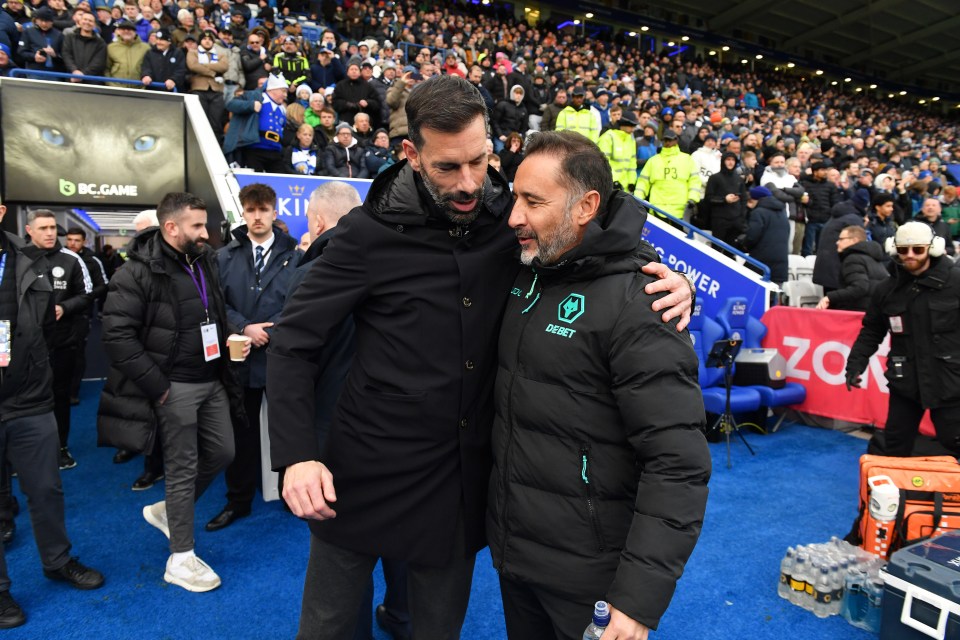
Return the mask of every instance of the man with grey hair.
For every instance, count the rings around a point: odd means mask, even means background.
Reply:
[[[308,518],[313,535],[302,603],[299,637],[346,637],[355,629],[356,611],[378,557],[407,561],[409,600],[415,635],[445,640],[459,637],[468,602],[477,551],[486,544],[483,525],[490,468],[490,434],[493,418],[492,395],[499,318],[519,266],[514,258],[515,237],[506,223],[511,197],[505,178],[488,166],[486,148],[487,110],[478,89],[460,76],[442,75],[416,86],[405,103],[410,137],[402,142],[406,158],[376,176],[364,203],[340,222],[338,232],[287,303],[268,352],[268,377],[283,380],[270,404],[270,424],[292,426],[313,422],[316,412],[316,383],[328,371],[318,360],[336,341],[338,329],[351,316],[355,324],[357,347],[322,449],[312,432],[286,433],[282,444],[272,443],[274,469],[284,469],[283,496],[295,516]],[[673,318],[689,308],[690,285],[676,274],[647,286],[675,293],[657,301],[657,310],[680,304],[666,315]],[[663,266],[650,272],[669,274]]]
[[[135,216],[132,221],[136,232],[138,233],[146,228],[159,226],[155,209],[151,209],[142,211]]]

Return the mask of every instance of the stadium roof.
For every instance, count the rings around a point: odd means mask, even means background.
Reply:
[[[790,56],[846,68],[877,81],[917,86],[933,92],[958,93],[957,79],[960,74],[960,17],[956,0],[798,0],[779,2],[764,0],[628,0],[616,4],[628,11],[675,24],[680,32],[686,27],[718,37],[731,38]],[[584,2],[561,1],[552,3],[571,9],[607,13],[611,9]]]

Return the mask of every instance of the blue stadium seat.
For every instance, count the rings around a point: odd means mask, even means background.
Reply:
[[[709,368],[705,366],[706,358],[714,342],[725,338],[723,328],[715,321],[701,313],[702,307],[699,303],[694,308],[688,328],[699,362],[699,370],[698,375],[706,411],[718,415],[724,413],[726,396],[723,384],[723,370],[718,368]],[[758,410],[762,406],[760,394],[754,389],[734,386],[731,390],[731,412],[736,413],[744,413]]]
[[[722,306],[717,315],[717,320],[726,337],[743,339],[743,348],[760,348],[762,340],[767,331],[766,326],[759,320],[748,313],[747,299],[742,297],[731,297]],[[806,397],[806,389],[801,383],[789,382],[782,388],[778,389],[762,385],[753,385],[744,388],[754,389],[761,396],[761,406],[773,408],[798,404],[803,402]],[[784,420],[784,413],[771,430],[776,431]]]

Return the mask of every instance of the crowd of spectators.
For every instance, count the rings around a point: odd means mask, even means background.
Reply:
[[[526,23],[504,8],[460,2],[429,5],[412,1],[384,2],[260,3],[259,8],[228,0],[206,4],[191,0],[80,0],[74,7],[62,0],[8,0],[0,17],[0,66],[5,75],[13,66],[131,79],[151,89],[195,93],[234,166],[282,172],[360,178],[372,177],[403,157],[399,142],[407,135],[404,105],[411,87],[436,74],[460,74],[480,89],[490,111],[490,160],[511,180],[531,130],[573,129],[602,144],[624,188],[634,189],[633,164],[647,195],[643,167],[675,133],[680,153],[691,155],[700,179],[699,220],[731,242],[748,229],[747,194],[727,201],[727,194],[760,186],[770,187],[790,218],[793,253],[812,254],[832,206],[865,188],[872,201],[878,194],[892,194],[896,224],[920,214],[929,197],[941,202],[943,231],[951,240],[960,236],[960,204],[944,168],[959,153],[956,121],[905,103],[847,90],[796,70],[717,65],[714,58],[637,49],[622,39],[594,40],[575,30]],[[269,132],[257,105],[268,102],[268,93],[282,109]],[[720,165],[724,154],[732,158],[733,174],[743,185],[734,185]],[[297,13],[322,25],[306,31]],[[266,91],[267,79],[278,75],[285,83]],[[684,208],[682,200],[665,207],[675,216]],[[715,173],[719,192],[704,197]],[[624,133],[634,136],[635,145],[624,145]]]

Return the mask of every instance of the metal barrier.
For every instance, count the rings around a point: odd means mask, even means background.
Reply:
[[[114,78],[102,76],[74,74],[72,73],[17,68],[10,70],[9,77],[21,77],[29,79],[80,79],[84,81],[90,81],[137,86],[141,88],[145,86],[141,81],[122,78]],[[151,88],[167,91],[165,84],[158,82],[153,82],[148,85]],[[171,93],[177,93],[176,86]]]
[[[768,282],[770,281],[771,273],[768,266],[726,243],[720,240],[689,223],[673,216],[653,205],[647,201],[640,198],[637,198],[643,205],[651,211],[656,213],[662,219],[671,224],[675,224],[679,225],[686,230],[687,238],[692,240],[696,234],[702,236],[708,240],[710,244],[718,246],[743,259],[748,263],[758,268],[761,272],[762,280]]]

